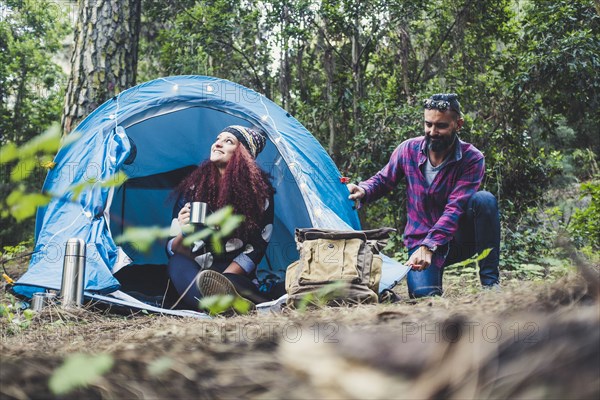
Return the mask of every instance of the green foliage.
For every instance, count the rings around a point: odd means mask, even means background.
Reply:
[[[337,281],[324,286],[315,292],[308,293],[303,296],[297,304],[296,309],[301,312],[306,311],[310,306],[320,308],[327,306],[332,300],[338,298],[343,298],[347,283],[342,281]]]
[[[8,334],[18,334],[29,328],[32,320],[35,314],[36,313],[28,309],[24,309],[24,303],[19,300],[10,294],[5,294],[0,300],[0,326],[3,326]]]
[[[83,191],[87,188],[94,187],[116,187],[120,186],[127,181],[128,177],[123,171],[119,171],[102,182],[96,177],[91,178],[87,180],[76,184],[68,188],[65,194],[70,193],[70,197],[74,200],[78,200]]]
[[[9,246],[3,246],[2,253],[2,260],[9,260],[25,252],[29,249],[32,244],[32,240],[28,240],[19,243],[13,246],[7,245]]]
[[[136,248],[143,252],[147,252],[156,240],[167,238],[170,236],[170,229],[161,227],[154,226],[152,227],[127,227],[123,233],[115,238],[115,242],[118,244],[128,243],[135,244]]]
[[[205,225],[206,227],[195,233],[191,233],[194,228],[191,224],[184,228],[186,235],[183,242],[184,246],[191,246],[197,241],[210,237],[213,249],[218,253],[222,253],[222,240],[234,232],[241,223],[244,217],[239,215],[233,214],[233,207],[227,206],[209,215],[206,220]],[[171,235],[170,228],[154,227],[127,227],[123,234],[115,238],[115,243],[132,243],[142,252],[148,251],[154,242],[159,239],[167,238]]]
[[[218,253],[222,253],[222,240],[234,232],[236,228],[240,225],[244,218],[243,216],[233,214],[233,207],[227,206],[209,215],[206,219],[206,227],[200,231],[187,236],[182,243],[187,246],[191,246],[196,241],[210,237],[211,239],[213,249]]]
[[[161,30],[157,39],[160,46],[160,61],[167,74],[197,74],[224,77],[263,92],[268,91],[265,74],[265,66],[270,64],[268,42],[260,37],[262,32],[259,28],[261,23],[259,10],[253,4],[229,0],[203,0],[176,14],[173,28]]]
[[[484,188],[496,194],[511,220],[507,221],[512,229],[528,208],[536,205],[555,177],[563,173],[562,166],[576,148],[584,146],[596,154],[600,153],[600,144],[596,135],[600,78],[598,74],[598,17],[592,0],[519,2],[511,0],[484,2],[405,1],[307,0],[292,3],[276,0],[257,3],[238,3],[227,0],[182,3],[180,12],[169,6],[161,15],[168,27],[159,31],[157,45],[161,46],[160,68],[168,73],[199,73],[219,76],[247,85],[278,101],[301,121],[331,153],[342,173],[356,181],[368,178],[385,164],[394,148],[403,140],[422,134],[420,101],[434,92],[451,91],[460,94],[467,123],[460,136],[485,152],[487,173]],[[403,229],[404,194],[400,187],[389,201],[378,201],[360,213],[367,227],[386,225]],[[584,160],[578,152],[573,160]]]
[[[113,367],[114,361],[113,357],[108,354],[89,355],[87,354],[73,354],[66,357],[63,364],[54,371],[49,381],[49,387],[51,391],[55,396],[59,396],[67,394],[78,388],[83,388],[93,384]]]
[[[539,206],[529,208],[511,228],[508,224],[503,224],[501,247],[500,269],[505,277],[518,279],[531,278],[540,278],[552,275],[562,275],[568,269],[568,263],[561,261],[562,256],[555,244],[559,236],[564,230],[564,210],[558,206],[543,210]]]
[[[49,195],[31,191],[24,182],[34,173],[46,168],[51,167],[50,160],[61,144],[60,128],[55,124],[42,134],[17,147],[16,143],[10,143],[0,150],[0,166],[11,166],[10,180],[16,187],[12,186],[9,193],[5,196],[0,204],[0,215],[4,223],[13,218],[18,222],[26,220],[35,214],[37,207],[47,204],[51,198]]]
[[[59,124],[53,124],[46,132],[33,138],[20,146],[10,143],[0,150],[0,166],[8,166],[7,171],[12,168],[9,174],[11,183],[17,185],[10,187],[10,193],[0,201],[0,213],[3,228],[12,220],[19,222],[30,220],[35,214],[38,208],[47,204],[53,198],[62,198],[71,201],[77,201],[82,192],[91,187],[112,187],[119,186],[127,180],[125,172],[119,172],[103,181],[93,179],[72,185],[63,193],[40,193],[36,190],[29,189],[25,182],[31,174],[39,171],[53,168],[52,156],[59,148],[67,146],[80,138],[77,134],[61,138]],[[4,234],[0,235],[4,239]]]
[[[1,163],[0,198],[5,199],[18,181],[22,192],[31,192],[40,188],[44,176],[36,166],[48,163],[51,151],[42,152],[34,146],[45,144],[32,142],[30,148],[22,148],[21,151],[32,151],[29,155],[22,156],[21,161],[15,166],[15,152],[17,148],[43,131],[53,122],[59,120],[62,108],[64,91],[66,85],[66,76],[59,65],[54,61],[57,53],[62,50],[62,41],[70,30],[67,19],[68,14],[59,9],[67,3],[45,0],[6,0],[0,6],[0,143],[2,148]],[[13,244],[29,239],[33,231],[32,221],[23,218],[31,210],[26,208],[17,213],[21,217],[18,222],[10,216],[3,216],[0,231],[0,244]]]
[[[474,280],[478,279],[479,273],[479,262],[487,257],[492,250],[492,248],[489,248],[482,251],[481,254],[476,254],[471,257],[460,262],[455,263],[445,268],[445,273],[449,275],[468,276],[472,278],[469,280]]]
[[[598,157],[591,148],[587,148],[583,149],[575,149],[571,156],[571,161],[575,169],[574,173],[576,177],[583,180],[587,179],[591,179],[596,176],[600,176],[600,170],[596,158]]]
[[[577,209],[572,217],[569,226],[569,231],[573,236],[575,244],[580,248],[587,248],[587,253],[600,252],[600,180],[596,180],[585,183],[581,185],[581,198],[589,198],[589,204],[581,209]]]
[[[403,244],[403,239],[402,230],[397,230],[396,232],[391,234],[389,239],[384,249],[383,248],[383,253],[389,255],[393,255],[394,259],[403,263],[407,262],[409,258],[408,254],[408,250]]]
[[[523,37],[519,44],[519,60],[523,69],[516,81],[520,90],[524,91],[531,90],[528,97],[532,99],[534,91],[543,110],[564,115],[572,126],[579,129],[596,127],[600,119],[597,110],[599,105],[600,79],[597,72],[600,68],[600,16],[592,0],[563,1],[549,0],[542,0],[528,3],[523,21]],[[585,141],[592,140],[593,130],[588,132],[580,132]],[[595,135],[596,151],[600,139]]]
[[[217,295],[215,296],[207,296],[200,299],[199,306],[202,309],[208,310],[211,315],[217,315],[232,309],[239,314],[246,314],[250,312],[252,305],[249,301],[239,296],[227,295]]]

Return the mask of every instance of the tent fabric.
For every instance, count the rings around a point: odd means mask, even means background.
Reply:
[[[266,256],[258,267],[259,279],[268,275],[284,276],[286,267],[299,257],[294,240],[295,228],[312,227],[336,229],[360,229],[360,223],[345,186],[339,182],[340,174],[330,157],[314,137],[291,115],[261,94],[227,80],[203,76],[173,76],[147,82],[127,90],[103,104],[78,125],[71,134],[81,135],[78,140],[60,149],[54,161],[57,165],[48,173],[43,190],[55,196],[47,206],[38,210],[36,221],[36,243],[29,269],[18,281],[14,289],[19,294],[30,296],[41,288],[59,290],[61,282],[64,245],[69,238],[77,237],[87,241],[86,292],[105,294],[118,290],[120,286],[112,273],[125,264],[167,264],[163,241],[157,241],[147,253],[138,251],[134,245],[117,246],[113,240],[129,226],[168,227],[171,223],[171,213],[173,206],[172,190],[189,169],[208,158],[210,146],[221,129],[232,124],[261,127],[268,135],[267,145],[257,158],[259,165],[271,175],[275,191],[275,218],[272,237]],[[381,288],[391,287],[406,274],[408,268],[386,257]],[[118,188],[109,187],[110,178],[119,171],[124,171],[130,179]],[[89,179],[97,181],[86,188],[76,200],[70,188]]]

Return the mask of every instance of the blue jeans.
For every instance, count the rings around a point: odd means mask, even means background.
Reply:
[[[479,191],[469,199],[465,213],[460,217],[458,230],[452,240],[447,244],[438,248],[437,252],[447,253],[447,257],[441,269],[430,267],[423,271],[408,271],[407,281],[410,298],[440,295],[442,294],[442,281],[443,271],[446,266],[462,261],[488,248],[493,248],[488,257],[479,262],[481,285],[490,286],[499,283],[500,222],[497,201],[492,193],[485,191]],[[418,249],[418,246],[409,250],[409,256]]]

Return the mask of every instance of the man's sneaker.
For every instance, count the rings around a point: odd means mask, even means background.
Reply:
[[[401,297],[391,289],[384,289],[383,291],[379,293],[379,303],[395,303],[401,301]]]
[[[196,280],[196,285],[202,297],[219,296],[225,296],[229,295],[241,299],[250,304],[250,309],[254,309],[254,304],[240,295],[236,290],[232,282],[224,275],[212,270],[203,270],[198,276]]]
[[[256,307],[257,312],[262,313],[266,313],[270,312],[277,313],[281,313],[286,304],[288,295],[286,293],[279,298],[274,300],[257,304]]]
[[[487,291],[497,292],[501,292],[502,290],[502,289],[499,283],[493,283],[495,284],[487,285],[482,285],[482,290]]]

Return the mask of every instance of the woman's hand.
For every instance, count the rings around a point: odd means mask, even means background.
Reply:
[[[183,207],[179,212],[177,218],[179,225],[180,223],[181,231],[173,240],[171,246],[173,252],[184,255],[193,260],[193,256],[190,247],[183,245],[184,236],[184,232],[189,224],[190,220],[190,203],[186,203]]]
[[[420,246],[411,256],[407,264],[414,270],[418,271],[422,271],[429,267],[431,263],[432,259],[433,252],[432,252],[425,246]]]
[[[190,209],[191,205],[188,201],[179,212],[178,215],[178,221],[180,225],[182,228],[190,223]]]

